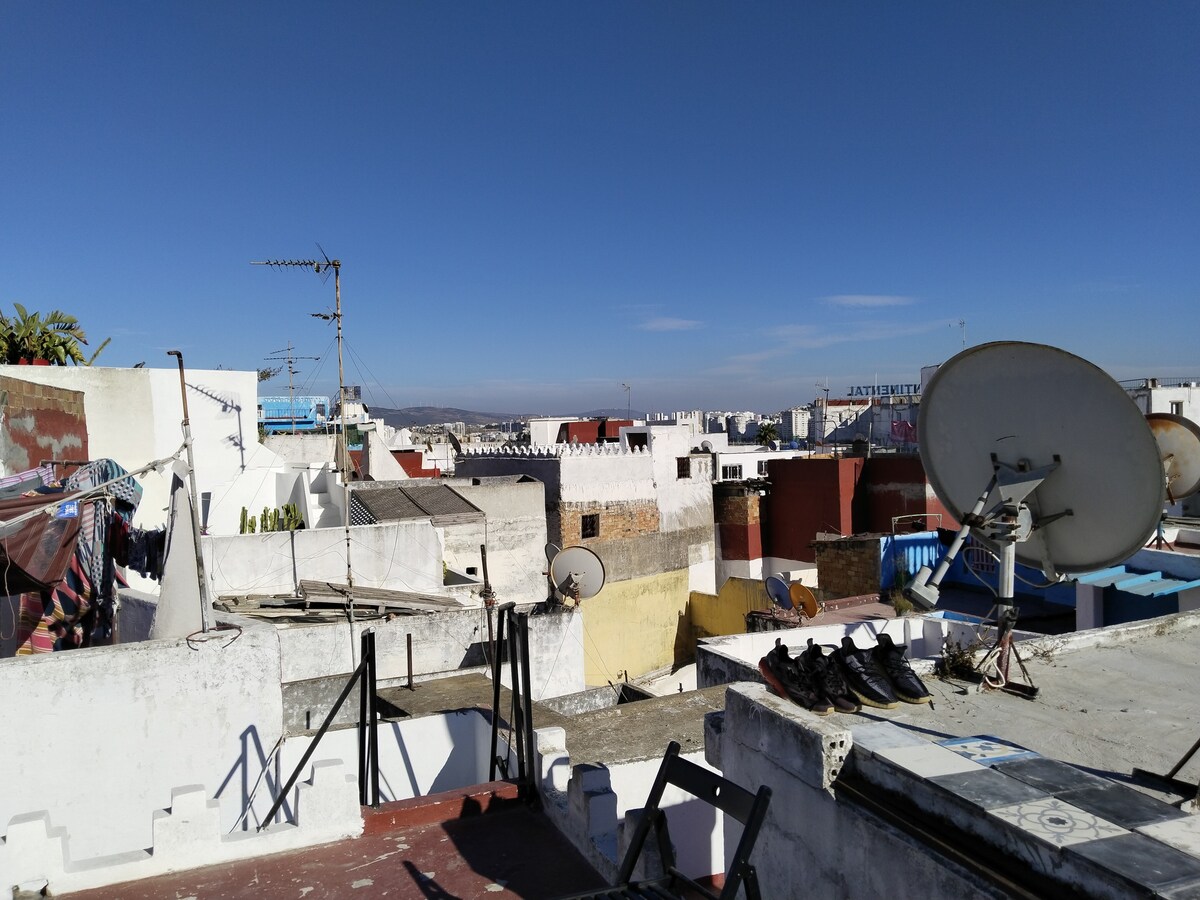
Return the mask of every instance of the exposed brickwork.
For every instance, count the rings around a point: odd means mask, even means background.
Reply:
[[[563,503],[558,506],[559,533],[564,545],[588,544],[593,541],[605,541],[658,533],[660,528],[660,516],[657,504],[652,501],[621,501],[605,503]],[[582,539],[582,517],[589,514],[599,514],[599,534],[593,538]]]
[[[0,413],[3,417],[0,433],[0,467],[9,474],[37,466],[42,459],[55,458],[88,459],[87,431],[83,393],[46,385],[37,384],[6,376],[0,376]]]
[[[880,540],[877,535],[816,542],[812,545],[818,570],[818,581],[821,587],[821,599],[832,599],[879,593],[881,580]]]

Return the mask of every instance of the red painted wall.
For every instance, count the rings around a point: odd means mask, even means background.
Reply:
[[[914,529],[909,519],[896,524],[897,532],[922,531],[937,527],[957,529],[958,523],[936,497],[928,483],[921,460],[916,456],[872,457],[868,462],[858,489],[865,494],[863,506],[866,514],[863,522],[856,522],[857,531],[890,533],[893,527],[892,518],[914,514],[941,514],[941,521],[931,517],[917,520],[918,527]]]
[[[39,466],[42,459],[90,460],[82,392],[26,382],[14,377],[0,376],[0,404],[3,420],[0,424],[7,433],[7,445],[2,462],[6,473],[15,473]],[[59,476],[74,469],[58,468]]]

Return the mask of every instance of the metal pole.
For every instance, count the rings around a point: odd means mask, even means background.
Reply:
[[[507,610],[511,608],[510,604],[506,604],[499,609],[496,640],[493,646],[493,695],[489,781],[494,781],[496,776],[500,703],[502,664],[501,657],[505,639],[505,621],[507,617]]]
[[[340,465],[344,491],[344,525],[346,552],[346,572],[347,584],[350,592],[348,599],[350,620],[354,620],[353,576],[351,564],[350,543],[350,498],[349,477],[347,468],[349,463],[345,407],[345,385],[342,342],[342,319],[340,297],[340,260],[334,260],[332,264],[335,278],[335,311],[339,377],[339,404],[341,429],[340,446],[341,456]]]
[[[380,804],[380,785],[377,700],[377,680],[375,634],[375,629],[368,631],[369,637],[368,643],[369,663],[366,671],[369,688],[369,725],[371,760],[371,781],[372,789],[371,804],[373,808],[378,808]]]
[[[413,676],[412,645],[412,633],[406,634],[407,660],[407,668],[408,682],[407,686],[410,691],[415,690]]]
[[[520,792],[523,796],[525,792],[523,785],[526,779],[526,768],[525,749],[523,737],[524,727],[524,711],[522,707],[521,696],[519,664],[519,631],[515,615],[510,612],[508,640],[511,683],[510,690],[512,701],[513,719],[510,733],[516,745],[517,767],[517,777]]]
[[[525,789],[527,802],[536,803],[538,798],[537,787],[537,772],[532,715],[532,696],[529,647],[528,614],[522,613],[516,617],[518,640],[521,656],[520,664],[522,681],[521,692],[523,711],[522,718],[523,732],[519,739],[525,742],[525,756],[527,761],[526,774],[527,785]]]
[[[188,473],[191,513],[201,610],[202,631],[206,633],[211,629],[211,606],[208,594],[208,588],[204,565],[198,505],[198,495],[195,477],[195,469],[189,418],[183,357],[181,351],[169,349],[168,354],[177,358],[178,363],[183,411],[182,429],[188,464]]]
[[[369,658],[368,632],[364,631],[360,637],[361,648],[359,668],[363,674],[358,679],[360,698],[359,708],[358,739],[359,760],[358,773],[360,805],[365,807],[368,802],[368,793],[367,784],[369,740],[368,735],[369,708],[368,703],[368,687],[366,670]]]

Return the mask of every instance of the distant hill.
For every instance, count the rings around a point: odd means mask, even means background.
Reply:
[[[584,418],[604,416],[623,419],[627,417],[624,409],[601,409],[578,413],[519,413],[483,412],[443,407],[413,407],[394,409],[372,406],[370,411],[374,417],[394,427],[410,427],[414,425],[431,425],[449,422],[462,422],[468,425],[480,426],[498,422],[518,420],[522,421],[532,417],[548,415],[579,416]],[[636,419],[645,419],[645,413],[632,410],[632,416]]]

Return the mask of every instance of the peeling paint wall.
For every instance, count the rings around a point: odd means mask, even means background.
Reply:
[[[87,426],[82,392],[0,375],[0,476],[21,472],[38,466],[43,459],[60,459],[89,460]]]
[[[656,575],[624,581],[608,582],[598,596],[582,601],[585,682],[589,685],[602,685],[609,681],[623,680],[627,672],[630,679],[671,665],[691,655],[693,645],[686,615],[688,595],[686,570],[675,569]]]

